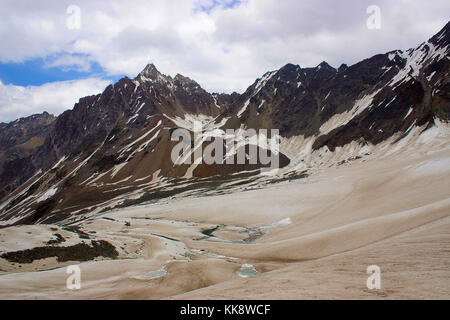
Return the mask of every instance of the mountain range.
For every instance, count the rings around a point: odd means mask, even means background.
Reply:
[[[419,134],[450,120],[450,22],[441,31],[415,48],[379,54],[350,66],[343,64],[337,69],[324,62],[310,69],[289,63],[278,70],[268,72],[254,82],[244,93],[220,94],[207,92],[195,81],[179,74],[174,77],[161,74],[153,64],[149,64],[133,79],[126,77],[109,86],[100,94],[81,98],[73,108],[55,117],[46,112],[0,125],[0,225],[47,223],[69,225],[107,210],[145,203],[166,201],[174,197],[197,197],[260,188],[266,184],[304,178],[324,168],[372,157],[405,143],[413,132]],[[176,142],[171,140],[171,134],[177,127],[192,131],[195,120],[201,122],[205,133],[214,136],[218,129],[278,129],[281,137],[280,152],[280,170],[275,175],[260,175],[261,165],[250,164],[222,165],[193,164],[173,165],[170,154]],[[202,140],[193,142],[194,149],[209,144]],[[243,138],[236,134],[235,142]]]

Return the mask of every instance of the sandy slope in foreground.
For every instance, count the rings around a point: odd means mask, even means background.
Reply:
[[[271,234],[253,246],[253,250],[244,254],[255,259],[272,260],[280,259],[294,260],[289,266],[246,279],[233,280],[172,297],[176,299],[372,299],[381,298],[404,299],[412,298],[425,299],[450,299],[450,188],[449,177],[450,160],[448,152],[437,152],[430,157],[416,158],[414,162],[391,158],[376,162],[363,163],[336,170],[330,170],[323,176],[341,177],[317,186],[316,192],[323,191],[325,207],[316,213],[300,214],[289,227],[285,227],[281,235]],[[366,270],[369,265],[377,265],[381,268],[382,290],[368,290],[366,286],[367,277]],[[326,199],[330,187],[340,194],[340,201],[333,202]],[[231,248],[225,248],[222,253],[240,255]],[[296,262],[298,258],[310,261]],[[291,195],[298,190],[294,186]]]
[[[271,186],[262,190],[195,199],[182,199],[165,204],[112,211],[84,222],[80,227],[85,231],[95,230],[97,238],[107,240],[121,248],[119,259],[84,262],[80,264],[82,272],[82,290],[70,291],[65,288],[66,276],[64,267],[75,262],[57,263],[53,257],[18,266],[0,258],[0,298],[105,298],[109,299],[122,298],[242,299],[365,298],[450,298],[450,153],[446,140],[444,146],[419,153],[411,150],[380,159],[360,160],[348,165],[328,169],[305,180]],[[9,250],[24,249],[24,240],[30,248],[38,245],[49,226],[13,227],[0,230],[0,245]],[[382,290],[368,290],[366,286],[366,267],[377,264],[382,270]],[[245,263],[252,263],[261,274],[250,278],[241,278],[235,272]],[[24,228],[32,228],[39,236],[24,236]],[[211,238],[200,231],[217,228]],[[241,241],[250,237],[253,241]]]
[[[172,297],[174,299],[317,299],[450,299],[450,218],[447,217],[377,243],[351,251],[301,263],[292,263],[290,266],[262,274],[256,277],[225,282]],[[367,277],[366,268],[372,265],[379,265],[381,272],[381,290],[368,290],[366,286]]]

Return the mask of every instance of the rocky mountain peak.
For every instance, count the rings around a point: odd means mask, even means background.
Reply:
[[[321,71],[321,72],[325,71],[334,73],[338,71],[333,67],[329,65],[326,61],[323,61],[316,67],[317,71]]]
[[[156,67],[153,63],[149,63],[151,64],[147,64],[146,67],[142,70],[140,74],[142,74],[148,76],[154,76],[160,74],[160,73]]]
[[[35,123],[48,124],[54,121],[57,118],[52,114],[47,113],[49,112],[44,111],[44,112],[40,114],[36,114],[26,117],[22,117],[18,119],[7,124],[5,125],[9,126],[24,125],[31,124]]]
[[[153,81],[160,81],[167,82],[167,81],[169,77],[162,74],[158,70],[153,63],[150,63],[140,72],[136,78],[137,80],[142,82]]]
[[[325,68],[334,69],[333,67],[329,65],[326,61],[322,61],[318,66],[318,68]]]
[[[300,69],[300,66],[295,64],[289,63],[283,66],[283,67],[278,70],[281,72],[289,71],[293,72],[291,71],[296,71]]]
[[[277,75],[279,76],[280,80],[287,81],[293,81],[297,79],[300,72],[302,70],[300,66],[290,63],[288,63],[277,71]]]
[[[180,84],[184,86],[199,86],[197,82],[193,80],[188,77],[184,76],[180,74],[177,74],[174,79],[175,80],[175,84]]]
[[[338,69],[338,72],[344,72],[348,69],[348,65],[343,63],[343,65],[342,63]]]

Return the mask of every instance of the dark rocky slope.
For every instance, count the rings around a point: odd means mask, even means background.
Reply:
[[[189,78],[179,75],[173,78],[160,73],[153,65],[149,65],[134,79],[124,78],[106,88],[102,94],[81,98],[74,108],[63,113],[42,132],[45,140],[39,147],[15,159],[5,161],[0,176],[0,195],[4,196],[0,209],[0,220],[10,220],[16,223],[58,222],[63,220],[68,223],[89,214],[95,214],[103,210],[185,194],[203,195],[211,189],[221,193],[232,184],[259,184],[259,165],[246,164],[227,166],[201,164],[197,166],[186,164],[174,167],[170,155],[175,142],[170,139],[174,128],[191,126],[194,119],[201,121],[208,130],[245,128],[264,129],[279,129],[282,139],[302,137],[313,141],[310,152],[326,149],[332,151],[355,141],[362,145],[376,145],[395,136],[397,141],[406,136],[415,126],[427,131],[438,121],[448,122],[450,118],[450,63],[449,54],[450,24],[447,24],[440,32],[416,48],[403,51],[399,50],[377,55],[350,66],[343,65],[336,69],[324,62],[313,68],[304,68],[290,63],[278,70],[266,73],[242,94],[210,94]],[[304,161],[291,156],[301,154],[301,145],[298,150],[282,150],[281,166],[295,165],[295,161]],[[273,178],[278,181],[296,176],[303,177],[305,172],[293,169],[284,176]],[[206,147],[206,141],[194,145]],[[21,143],[24,138],[11,143]],[[0,132],[6,132],[3,124]]]

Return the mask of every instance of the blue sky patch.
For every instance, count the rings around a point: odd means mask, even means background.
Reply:
[[[11,84],[21,86],[39,86],[49,82],[73,80],[78,80],[88,78],[96,78],[107,79],[115,82],[125,75],[115,75],[113,76],[107,75],[103,68],[96,62],[90,62],[89,70],[83,70],[69,66],[60,66],[48,67],[54,59],[52,58],[35,58],[19,63],[0,63],[0,80],[5,84]]]
[[[246,0],[198,0],[194,5],[194,11],[200,11],[207,12],[208,14],[213,10],[217,8],[226,9],[234,8],[242,3],[248,1]]]

